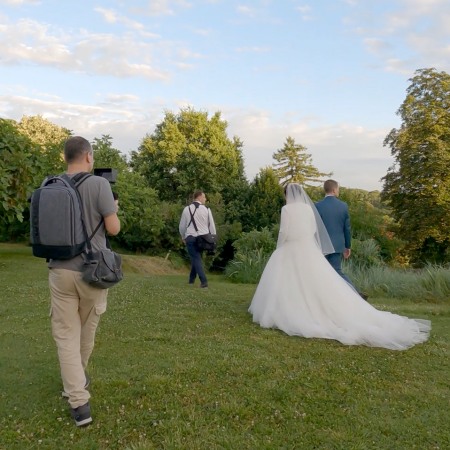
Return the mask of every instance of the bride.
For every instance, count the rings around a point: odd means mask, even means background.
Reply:
[[[311,338],[334,339],[346,345],[363,345],[398,350],[403,350],[428,340],[431,324],[429,320],[412,319],[376,309],[361,298],[358,294],[331,266],[323,255],[334,252],[329,236],[313,203],[299,184],[291,183],[286,187],[286,204],[281,211],[281,220],[277,247],[267,263],[249,308],[255,322],[264,328],[277,328],[288,334]]]

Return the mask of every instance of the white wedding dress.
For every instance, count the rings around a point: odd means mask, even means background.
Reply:
[[[297,201],[286,205],[282,209],[280,231],[277,248],[270,258],[261,277],[249,309],[254,321],[264,328],[277,328],[288,334],[311,338],[333,339],[347,345],[364,345],[395,350],[403,350],[427,340],[431,327],[430,320],[412,319],[376,309],[364,300],[338,275],[325,258],[314,236],[318,227],[311,205]]]

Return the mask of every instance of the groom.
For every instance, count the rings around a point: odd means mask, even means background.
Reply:
[[[346,281],[356,290],[347,276],[343,273],[341,265],[342,258],[349,259],[351,252],[351,230],[348,206],[346,203],[338,199],[339,193],[339,184],[334,180],[328,179],[324,184],[325,198],[315,204],[316,207],[323,221],[336,252],[325,256],[331,265],[342,278]],[[365,294],[359,293],[365,300],[368,298]]]

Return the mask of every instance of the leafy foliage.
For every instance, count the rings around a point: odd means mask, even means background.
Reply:
[[[17,126],[18,129],[21,134],[27,137],[33,142],[40,145],[43,150],[55,145],[60,145],[72,134],[70,130],[52,123],[48,120],[39,115],[35,116],[23,116]],[[60,153],[59,157],[62,161],[62,156]]]
[[[125,156],[117,149],[112,146],[112,137],[108,135],[102,135],[101,138],[94,138],[92,145],[94,152],[95,164],[96,168],[112,168],[116,170],[120,173],[123,173],[129,170],[128,164]]]
[[[351,220],[352,234],[353,239],[363,241],[367,240],[369,241],[374,240],[379,249],[380,256],[386,261],[395,263],[398,254],[404,246],[404,242],[396,236],[397,226],[391,216],[391,211],[380,201],[380,195],[378,191],[372,192],[356,189],[341,189],[340,199],[348,203]]]
[[[279,222],[281,208],[284,203],[284,196],[282,188],[279,183],[279,180],[272,168],[268,167],[261,170],[250,185],[247,196],[246,209],[242,211],[242,219],[244,231],[249,231],[255,229],[260,230],[265,227],[270,227]]]
[[[146,178],[149,185],[156,189],[163,200],[182,199],[184,204],[195,189],[201,189],[208,193],[221,192],[233,180],[243,178],[243,162],[240,148],[241,144],[238,139],[230,140],[226,135],[227,122],[222,120],[220,112],[216,112],[210,119],[207,113],[187,108],[176,115],[171,112],[166,112],[164,120],[156,126],[155,132],[151,135],[144,138],[138,151],[132,153],[132,167]]]
[[[444,72],[438,72],[434,69],[422,69],[417,71],[408,88],[406,98],[397,112],[403,121],[400,129],[393,129],[385,139],[385,145],[389,145],[395,162],[384,178],[382,198],[388,201],[392,209],[393,217],[398,223],[399,236],[408,243],[408,249],[416,261],[450,262],[449,246],[450,242],[450,173],[448,169],[450,165],[450,75]]]
[[[27,207],[27,200],[38,180],[40,171],[39,166],[40,160],[39,156],[40,148],[38,144],[34,144],[30,139],[19,132],[14,121],[6,120],[0,118],[0,181],[2,188],[0,191],[0,218],[3,227],[16,221],[22,222],[24,217],[24,211]]]
[[[156,190],[149,187],[143,176],[130,170],[127,163],[125,156],[112,146],[112,138],[108,135],[104,135],[100,138],[95,138],[93,144],[95,163],[97,168],[114,168],[118,171],[117,181],[113,187],[119,198],[119,215],[121,222],[121,233],[113,239],[126,249],[141,251],[150,249],[157,253],[161,251],[161,236],[163,232],[165,215],[167,215],[167,208],[163,208]]]
[[[233,245],[236,251],[234,259],[228,263],[225,271],[225,275],[235,282],[244,283],[257,283],[259,280],[267,262],[270,256],[275,249],[276,245],[276,241],[274,233],[279,227],[275,227],[272,231],[265,227],[261,231],[255,230],[246,233],[242,233],[241,237],[234,242]]]
[[[39,159],[40,181],[47,176],[62,173],[65,169],[65,164],[63,154],[63,148],[65,140],[71,135],[70,130],[54,124],[41,116],[24,116],[17,125],[17,128],[20,133],[30,139],[38,150],[37,158]]]
[[[242,142],[236,137],[229,139],[226,134],[227,125],[218,112],[210,118],[207,113],[186,109],[177,114],[168,113],[152,135],[144,138],[137,152],[132,153],[131,162],[112,145],[112,136],[104,135],[93,140],[96,168],[109,167],[118,170],[117,183],[112,187],[119,195],[119,214],[122,224],[122,232],[114,239],[121,247],[132,251],[166,255],[170,250],[186,257],[178,231],[179,218],[183,207],[191,200],[190,195],[196,187],[206,191],[219,234],[219,250],[213,260],[206,261],[214,269],[223,270],[229,262],[238,256],[234,243],[240,238],[242,232],[267,229],[273,230],[277,227],[284,196],[276,169],[270,167],[262,168],[251,183],[245,178],[242,154]],[[63,172],[65,167],[62,157],[63,143],[71,131],[53,124],[39,116],[29,117],[24,116],[20,122],[0,120],[0,177],[6,189],[0,192],[0,240],[27,239],[29,225],[24,218],[28,217],[28,196],[41,182],[46,175]],[[402,242],[398,237],[398,226],[391,216],[391,211],[381,202],[378,192],[370,192],[354,189],[341,189],[342,198],[349,203],[354,237],[362,241],[374,239],[379,247],[382,260],[399,265],[408,265],[408,256],[401,248]],[[292,152],[293,162],[299,156],[302,164],[311,164],[303,146],[298,146],[292,138],[288,138],[285,145]],[[427,238],[424,242],[422,255],[427,251],[432,255],[443,250],[438,247],[446,244]],[[307,186],[307,191],[315,201],[323,196],[322,188]],[[246,254],[245,258],[257,261],[260,249],[254,248],[255,254]]]

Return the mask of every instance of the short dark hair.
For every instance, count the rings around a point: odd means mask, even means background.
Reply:
[[[330,179],[324,182],[324,190],[326,194],[330,193],[335,189],[339,187],[339,183],[337,181]]]
[[[70,164],[79,160],[83,154],[92,153],[92,147],[88,140],[80,136],[72,136],[67,139],[64,146],[64,156],[66,163]]]
[[[194,200],[199,198],[200,196],[204,194],[204,191],[200,190],[195,190],[193,194],[193,198]]]

